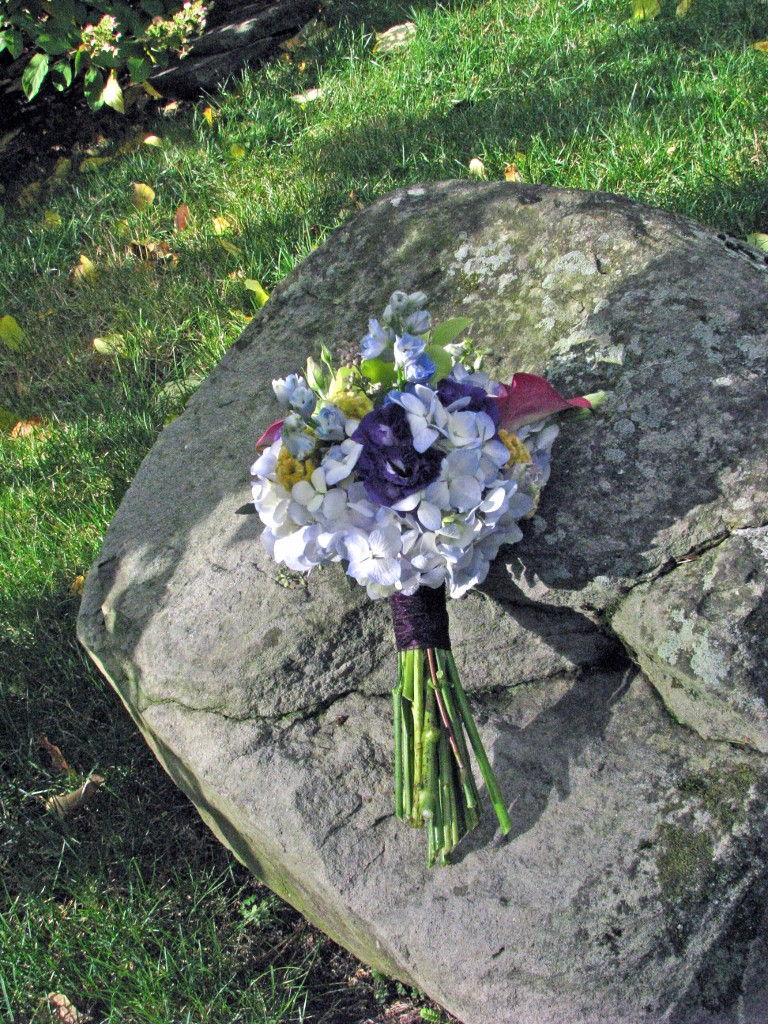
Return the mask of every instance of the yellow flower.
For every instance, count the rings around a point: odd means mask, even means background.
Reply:
[[[347,418],[360,420],[369,412],[373,409],[373,403],[362,391],[348,390],[333,396],[333,402],[344,414]]]
[[[501,429],[498,436],[510,453],[509,458],[504,468],[519,464],[524,464],[532,462],[532,458],[528,449],[519,439],[515,434]]]
[[[303,480],[309,480],[317,466],[311,457],[303,461],[295,459],[283,444],[279,452],[276,470],[277,481],[289,491],[295,484]]]

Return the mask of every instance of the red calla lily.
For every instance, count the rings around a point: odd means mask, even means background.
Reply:
[[[515,373],[509,385],[500,384],[498,395],[490,397],[498,404],[500,414],[499,427],[514,433],[523,426],[535,422],[555,413],[571,408],[592,408],[591,403],[585,398],[579,397],[564,399],[545,378],[530,373]]]
[[[283,423],[282,418],[271,424],[256,442],[256,450],[270,446],[280,435]]]

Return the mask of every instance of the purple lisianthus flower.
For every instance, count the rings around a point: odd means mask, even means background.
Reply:
[[[444,453],[432,447],[421,453],[415,450],[406,411],[400,405],[390,404],[365,415],[351,438],[363,447],[356,465],[356,475],[364,483],[368,496],[380,505],[390,506],[405,497],[425,487],[438,477]]]
[[[490,416],[497,428],[501,417],[498,402],[493,400],[482,387],[448,377],[441,380],[437,386],[437,394],[444,407],[448,408],[454,403],[462,399],[470,399],[461,406],[462,411],[483,412]]]

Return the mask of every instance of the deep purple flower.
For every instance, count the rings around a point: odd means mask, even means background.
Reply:
[[[432,447],[421,454],[414,449],[411,431],[405,410],[399,405],[389,404],[364,416],[351,438],[364,447],[355,466],[356,475],[363,481],[370,499],[382,505],[389,506],[433,482],[438,477],[444,453]]]
[[[490,416],[496,426],[499,424],[500,410],[497,402],[492,399],[482,387],[463,381],[457,381],[450,376],[441,380],[437,386],[437,394],[442,404],[447,407],[462,398],[469,397],[470,401],[462,408],[466,411],[483,412]]]

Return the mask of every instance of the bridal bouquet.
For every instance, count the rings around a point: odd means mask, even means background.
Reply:
[[[433,328],[424,293],[397,292],[391,297],[380,319],[371,319],[357,354],[347,353],[338,368],[330,351],[322,346],[320,362],[308,358],[306,373],[273,381],[273,389],[286,414],[267,429],[256,444],[260,454],[252,468],[254,505],[265,526],[261,539],[272,557],[292,570],[306,572],[316,566],[340,561],[372,599],[389,598],[398,654],[398,678],[394,691],[394,782],[396,815],[415,827],[427,827],[429,865],[441,862],[479,819],[479,796],[468,755],[471,746],[503,833],[510,831],[510,818],[469,707],[450,648],[445,592],[456,599],[484,580],[501,546],[521,540],[520,521],[533,515],[549,474],[551,448],[559,430],[549,417],[570,408],[591,406],[586,398],[563,399],[542,377],[518,372],[507,385],[461,363],[469,348],[455,341],[470,322],[458,317]]]

